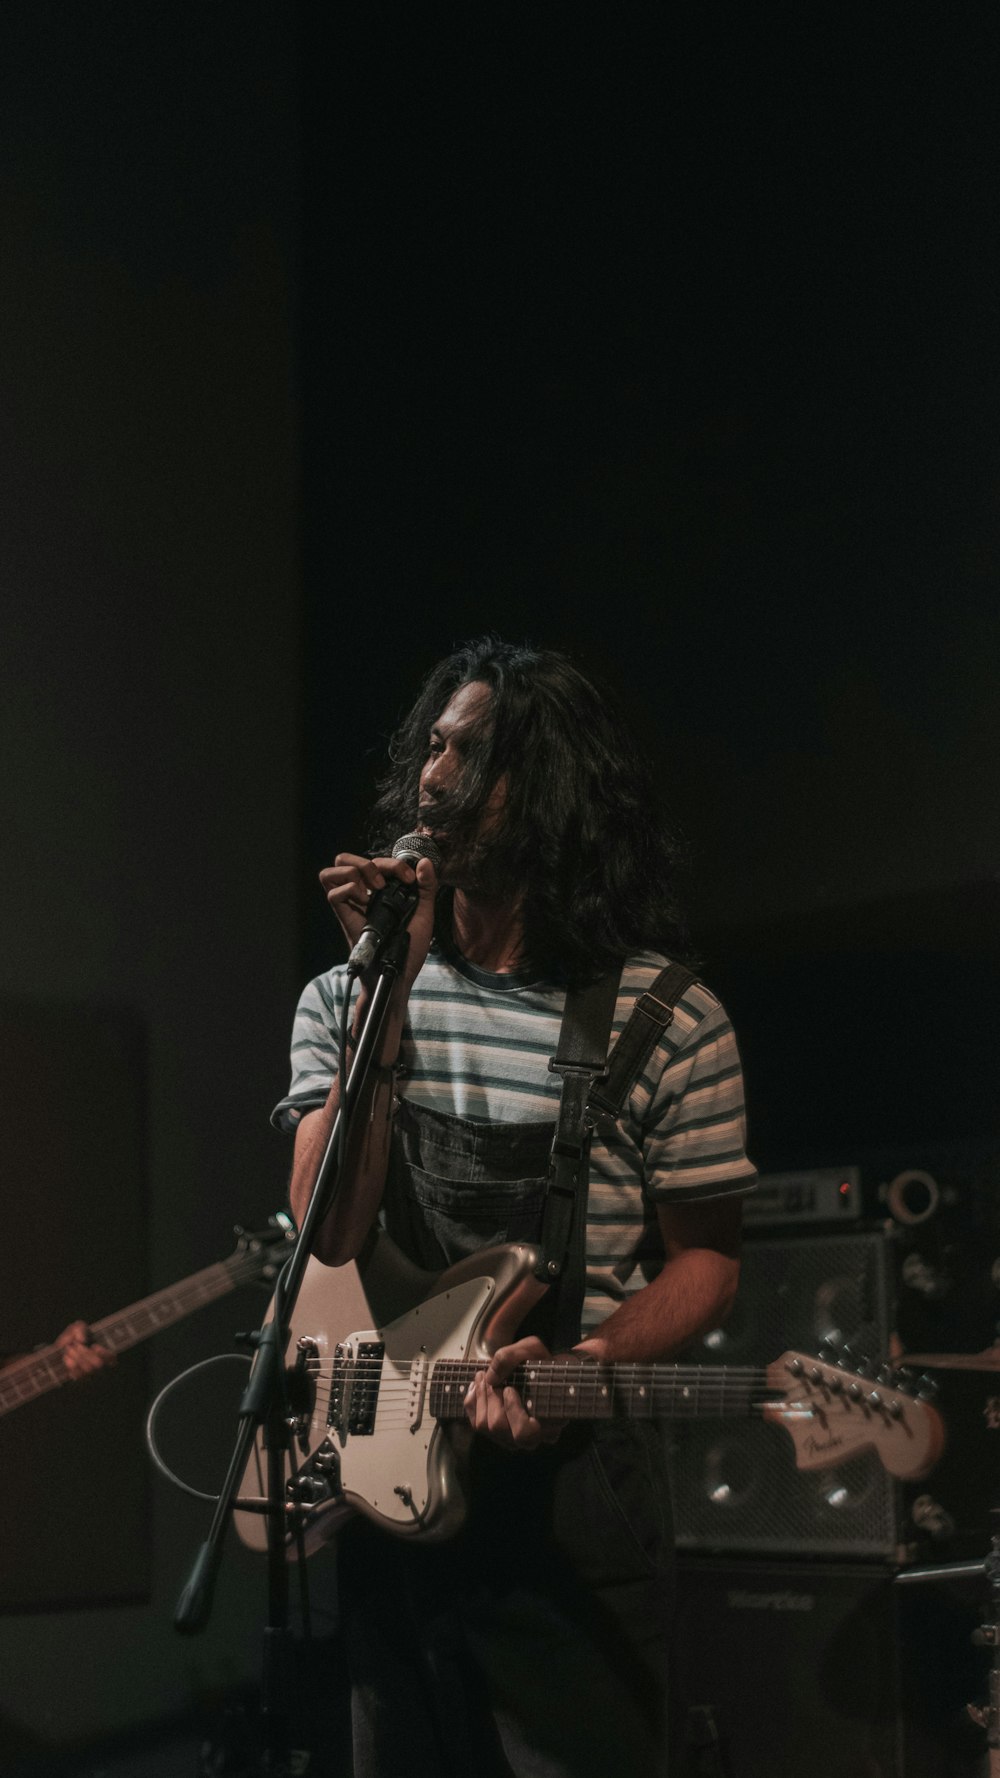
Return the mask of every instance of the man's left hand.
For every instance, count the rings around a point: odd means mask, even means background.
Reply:
[[[79,1380],[114,1362],[114,1354],[93,1342],[93,1335],[86,1323],[81,1320],[70,1324],[59,1336],[56,1343],[62,1350],[64,1367],[72,1380]]]
[[[542,1341],[533,1335],[497,1350],[483,1371],[478,1372],[466,1395],[465,1404],[466,1417],[474,1430],[484,1434],[503,1447],[511,1450],[530,1451],[542,1444],[551,1444],[558,1440],[566,1421],[539,1420],[526,1409],[519,1393],[508,1380],[518,1367],[535,1360],[552,1361],[552,1356]]]

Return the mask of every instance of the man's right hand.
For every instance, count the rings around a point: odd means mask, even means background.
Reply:
[[[368,905],[372,897],[391,876],[408,883],[416,880],[420,898],[408,926],[410,941],[406,964],[401,977],[401,992],[405,998],[425,961],[433,933],[435,900],[438,886],[436,873],[429,859],[419,859],[415,870],[406,860],[383,857],[373,859],[345,853],[337,855],[334,865],[320,872],[320,880],[329,903],[343,931],[350,950],[355,945],[366,924]]]

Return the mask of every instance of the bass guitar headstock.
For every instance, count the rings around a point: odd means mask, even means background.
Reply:
[[[266,1226],[255,1231],[247,1230],[238,1224],[233,1227],[237,1242],[236,1251],[226,1264],[238,1272],[240,1282],[258,1283],[272,1289],[289,1256],[289,1251],[296,1238],[296,1228],[291,1216],[284,1210],[271,1215]]]

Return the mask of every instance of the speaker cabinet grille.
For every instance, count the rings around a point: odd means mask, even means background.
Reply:
[[[699,1552],[865,1556],[894,1559],[898,1547],[899,1491],[872,1450],[829,1469],[805,1472],[796,1469],[794,1445],[781,1428],[755,1419],[671,1423],[667,1430],[678,1548]],[[795,1236],[746,1243],[739,1296],[729,1323],[693,1348],[688,1356],[702,1364],[766,1365],[790,1348],[814,1355],[825,1340],[847,1343],[857,1358],[883,1359],[888,1347],[891,1296],[887,1243],[882,1233],[857,1232],[807,1238]]]

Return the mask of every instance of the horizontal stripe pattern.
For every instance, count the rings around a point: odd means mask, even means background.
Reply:
[[[686,988],[671,1023],[634,1086],[620,1122],[601,1118],[593,1141],[588,1209],[587,1270],[623,1281],[626,1292],[647,1281],[634,1256],[656,1202],[692,1201],[750,1189],[756,1174],[746,1154],[742,1073],[733,1028],[720,1002],[699,982]],[[497,988],[472,977],[433,950],[411,991],[399,1091],[418,1105],[470,1119],[493,1122],[554,1121],[558,1106],[559,1080],[547,1067],[557,1048],[565,991],[536,985]],[[271,1116],[278,1128],[293,1131],[302,1113],[324,1102],[336,1068],[338,1034],[347,978],[342,965],[311,981],[302,994],[293,1026],[291,1088]],[[613,1037],[622,1031],[638,997],[649,989],[667,960],[646,953],[626,963],[615,1011]],[[604,1318],[611,1306],[607,1295],[588,1290],[585,1326]]]

